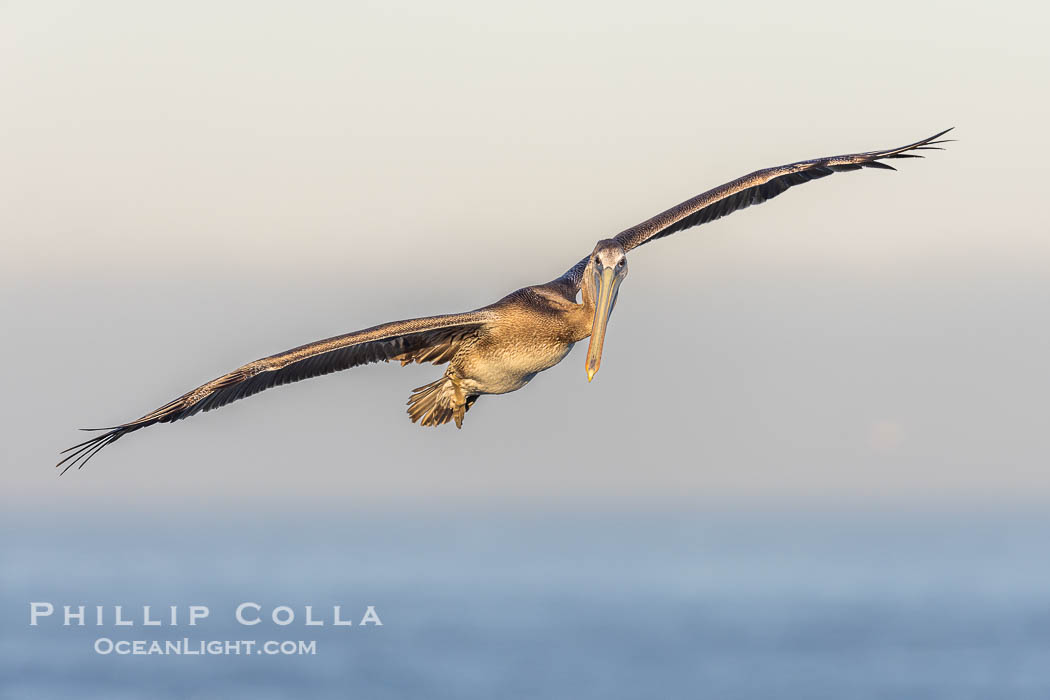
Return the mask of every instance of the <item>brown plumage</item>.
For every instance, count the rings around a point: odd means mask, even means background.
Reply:
[[[708,222],[779,195],[790,187],[838,172],[872,168],[894,170],[884,160],[923,157],[913,151],[936,149],[946,131],[900,148],[821,158],[760,170],[703,193],[596,245],[592,253],[550,283],[523,288],[488,306],[470,312],[397,321],[311,343],[249,363],[184,394],[136,420],[101,430],[102,434],[69,448],[58,467],[82,466],[101,449],[132,432],[151,425],[184,419],[276,386],[379,361],[449,364],[443,377],[415,390],[407,403],[410,420],[429,427],[453,421],[461,428],[464,416],[480,395],[508,393],[526,385],[537,373],[558,364],[579,340],[592,337],[586,364],[589,380],[598,369],[605,329],[620,283],[627,275],[626,252],[648,242]]]

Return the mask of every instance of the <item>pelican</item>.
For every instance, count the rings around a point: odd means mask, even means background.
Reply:
[[[914,151],[939,150],[949,129],[925,139],[897,148],[813,159],[759,170],[700,194],[610,238],[598,241],[591,253],[553,281],[516,290],[496,302],[472,311],[392,322],[314,342],[253,361],[196,388],[133,421],[98,430],[101,434],[63,451],[62,474],[75,465],[81,467],[102,449],[128,434],[154,424],[172,422],[221,407],[273,387],[376,362],[449,364],[442,377],[414,390],[406,405],[411,422],[435,427],[453,421],[461,429],[465,415],[481,395],[504,394],[521,389],[539,373],[561,362],[577,342],[590,338],[584,366],[590,382],[600,367],[607,326],[621,285],[628,273],[626,253],[644,244],[711,221],[772,198],[792,187],[839,172],[871,168],[895,170],[886,160],[924,157]]]

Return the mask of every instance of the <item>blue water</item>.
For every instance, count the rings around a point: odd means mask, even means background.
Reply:
[[[513,514],[250,518],[204,521],[198,516],[142,515],[122,523],[44,522],[10,516],[3,523],[0,695],[5,698],[403,698],[829,698],[1050,698],[1050,517],[1029,514],[728,513],[699,515]],[[316,639],[316,654],[299,656],[128,656],[95,654],[93,643],[101,636],[116,639]],[[30,628],[28,602],[120,606],[141,623],[141,606],[207,605],[212,613],[197,627],[61,626],[61,611]],[[233,620],[233,608],[242,601],[291,606],[300,619],[288,626],[241,627]],[[333,628],[329,621],[335,603],[357,622],[367,605],[374,605],[384,626]],[[300,625],[304,604],[330,623],[321,628]]]

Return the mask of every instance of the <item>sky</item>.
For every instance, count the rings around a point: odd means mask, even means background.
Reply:
[[[1050,433],[1047,429],[1050,278],[1050,229],[1045,208],[1050,66],[1045,6],[891,2],[859,8],[842,3],[531,3],[517,7],[488,3],[56,2],[0,4],[0,243],[0,317],[2,321],[4,509],[18,511],[252,509],[638,508],[933,506],[1045,504],[1050,496]],[[793,189],[776,200],[636,250],[609,329],[601,372],[587,384],[583,348],[515,394],[479,399],[461,430],[414,427],[403,411],[411,389],[439,377],[444,368],[369,366],[275,390],[184,422],[145,429],[104,450],[87,468],[59,479],[52,468],[59,450],[84,438],[75,430],[127,421],[240,364],[299,344],[391,320],[471,309],[562,273],[603,239],[702,191],[753,170],[801,159],[906,144],[953,125],[958,143],[889,172],[846,173]]]

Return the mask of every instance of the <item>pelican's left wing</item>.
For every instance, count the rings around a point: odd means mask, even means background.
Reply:
[[[723,217],[733,212],[775,197],[790,188],[838,172],[858,170],[863,168],[896,169],[882,160],[923,157],[912,151],[941,150],[936,144],[946,142],[938,139],[952,129],[948,129],[925,139],[897,148],[820,158],[759,170],[703,193],[617,235],[614,239],[628,251],[650,241]]]
[[[81,467],[101,449],[129,433],[154,424],[176,421],[223,406],[273,387],[378,361],[400,360],[403,365],[412,362],[430,362],[437,364],[449,361],[463,342],[476,336],[491,315],[487,308],[471,312],[420,318],[389,323],[308,344],[252,362],[198,387],[133,421],[102,430],[102,434],[65,450],[68,454],[57,466],[66,465],[62,473],[77,463]]]

